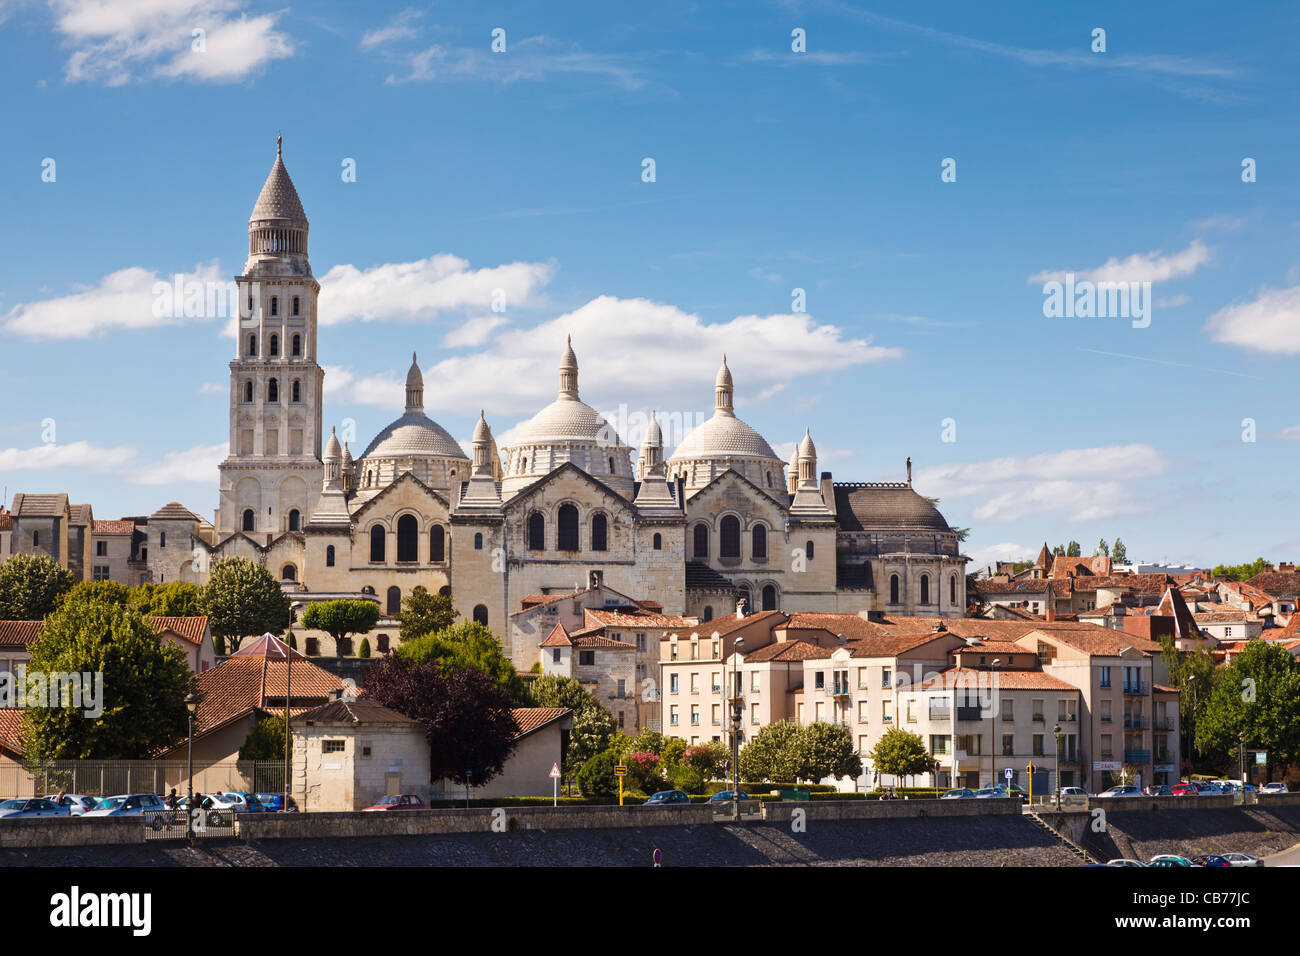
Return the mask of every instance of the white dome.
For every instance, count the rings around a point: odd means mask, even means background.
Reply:
[[[380,432],[362,455],[362,459],[376,459],[422,457],[468,459],[459,445],[448,432],[421,412],[408,412]]]
[[[769,459],[781,464],[775,453],[763,437],[749,425],[731,415],[716,414],[688,434],[678,446],[669,461],[674,462],[689,459],[703,459],[745,457]]]
[[[594,409],[578,399],[561,397],[544,408],[525,424],[512,444],[519,445],[574,441],[595,442],[612,445],[623,445],[614,428]]]

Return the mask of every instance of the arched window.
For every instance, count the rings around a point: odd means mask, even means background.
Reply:
[[[257,357],[257,339],[256,334],[250,334],[248,338],[247,355],[250,357]]]
[[[272,296],[270,302],[270,316],[278,316],[278,297]]]
[[[450,596],[452,592],[450,585],[445,585],[439,588],[438,594],[442,596]]]
[[[744,600],[748,612],[752,613],[753,609],[753,605],[752,596],[749,587],[747,585],[740,587],[739,591],[738,598]]]
[[[269,342],[269,356],[275,357],[279,355],[279,342],[278,335],[273,333],[270,337]]]
[[[292,383],[292,387],[291,400],[293,403],[297,403],[301,401],[300,392],[300,380],[295,379]]]
[[[527,534],[528,549],[534,551],[545,551],[545,520],[541,512],[534,512],[528,517]]]
[[[385,558],[386,531],[382,525],[374,525],[370,531],[370,562],[383,562]]]
[[[244,396],[244,403],[252,403],[254,399],[254,389],[252,381],[245,381]]]
[[[591,550],[596,551],[607,551],[607,520],[605,515],[601,514],[597,514],[593,516],[591,526]]]
[[[434,563],[443,562],[445,559],[445,529],[440,525],[435,525],[430,528],[429,537],[429,561]]]
[[[326,550],[326,566],[331,567],[335,566],[335,546],[329,545]]]
[[[288,518],[288,529],[295,532],[300,531],[301,519],[299,510],[295,509],[291,509]]]
[[[411,562],[418,561],[418,523],[415,517],[408,514],[399,518],[397,522],[397,561],[402,562]]]
[[[899,603],[899,592],[900,584],[898,575],[895,574],[890,576],[890,604],[895,605]]]
[[[286,564],[282,570],[282,580],[287,581],[296,581],[296,567],[292,564]]]
[[[267,394],[267,403],[278,403],[279,399],[278,394],[278,379],[272,378],[268,381]]]
[[[655,533],[653,536],[653,550],[662,550],[662,537],[660,533]]]
[[[706,524],[700,523],[694,526],[693,534],[694,538],[693,545],[693,555],[697,558],[707,558],[709,551],[709,530]]]
[[[486,627],[488,624],[488,608],[484,605],[480,604],[475,606],[472,612],[472,617],[473,621]]]
[[[482,550],[483,546],[483,537],[482,533],[476,533],[474,539],[474,550]]]
[[[702,619],[705,622],[713,620],[713,610],[712,606],[706,606],[704,609]]]
[[[301,356],[301,336],[297,334],[294,334],[291,340],[291,354],[295,357]]]
[[[766,474],[766,483],[768,488],[772,488],[772,474],[769,470]]]
[[[762,590],[762,611],[768,611],[777,610],[777,591],[774,585],[767,585]]]
[[[957,578],[955,574],[950,576],[950,604],[955,606],[958,602],[957,591]]]
[[[255,530],[254,524],[255,518],[253,509],[244,509],[242,516],[242,530],[246,532],[251,532]]]
[[[610,456],[608,460],[609,466],[609,474],[616,474],[615,461],[614,457]]]
[[[569,503],[560,507],[557,520],[558,524],[558,535],[557,550],[575,552],[580,550],[578,526],[578,509]]]
[[[300,299],[297,295],[292,298],[292,315],[297,317],[300,313]]]
[[[755,526],[752,532],[752,555],[754,559],[759,560],[766,559],[767,555],[767,544],[766,529],[764,525],[760,524]]]
[[[930,602],[930,580],[928,575],[922,574],[920,578],[920,603],[927,606]]]
[[[387,615],[391,617],[401,613],[401,591],[399,587],[395,586],[390,586],[387,590]]]
[[[740,539],[740,521],[735,515],[728,515],[723,517],[720,523],[720,546],[719,553],[721,558],[739,558],[741,554]]]

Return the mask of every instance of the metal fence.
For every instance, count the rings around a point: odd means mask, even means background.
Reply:
[[[0,798],[44,796],[62,791],[73,794],[103,797],[123,794],[152,793],[166,796],[173,787],[182,796],[188,791],[187,761],[107,760],[63,760],[21,763],[0,759]],[[218,792],[282,793],[284,789],[284,763],[280,761],[226,761],[194,768],[193,791],[206,794]]]

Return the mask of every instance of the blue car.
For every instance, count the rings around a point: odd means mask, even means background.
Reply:
[[[258,793],[254,795],[262,805],[265,812],[281,812],[284,808],[284,795],[280,793]],[[288,808],[289,812],[296,812],[298,809],[295,802],[292,797],[289,797]]]
[[[42,797],[38,798],[22,798],[6,800],[0,803],[0,819],[21,819],[41,817],[71,817],[70,808],[66,806],[60,806],[50,799]]]
[[[733,794],[738,793],[738,799],[742,801],[751,799],[749,795],[743,791],[723,790],[712,795],[709,800],[709,804],[716,804],[725,803],[729,804],[733,802]]]
[[[82,817],[89,818],[115,816],[142,816],[147,812],[166,810],[162,797],[157,794],[127,794],[113,796],[102,799],[95,808],[84,813]]]
[[[655,793],[645,801],[644,806],[683,805],[691,804],[690,797],[682,790],[669,790]]]

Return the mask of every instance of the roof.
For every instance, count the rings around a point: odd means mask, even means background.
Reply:
[[[452,458],[468,461],[467,457],[457,441],[441,426],[429,418],[422,411],[408,411],[383,429],[371,442],[362,455],[360,460],[395,458],[420,457]]]
[[[688,637],[693,633],[697,633],[701,636],[722,636],[760,621],[767,622],[773,626],[778,626],[786,620],[786,616],[780,611],[765,611],[748,614],[739,619],[734,613],[680,628],[673,628],[665,633],[665,637]]]
[[[292,690],[292,705],[313,707],[325,703],[344,686],[340,678],[296,654],[289,674],[290,662],[283,658],[233,655],[197,677],[197,683],[201,699],[196,718],[196,727],[201,732],[207,732],[255,709],[269,709],[274,701],[282,708],[287,691]]]
[[[949,668],[919,685],[919,690],[945,689],[965,685],[978,686],[980,681],[995,681],[999,690],[1062,690],[1078,692],[1079,688],[1057,677],[1038,671],[999,670],[964,668]]]
[[[1192,617],[1199,624],[1232,623],[1245,623],[1248,619],[1248,612],[1242,609],[1235,609],[1193,613]],[[1251,615],[1250,620],[1259,620]]]
[[[272,660],[286,660],[291,656],[296,659],[305,659],[302,655],[276,636],[268,633],[247,643],[237,651],[230,655],[231,658],[243,658],[248,657]]]
[[[413,724],[417,722],[396,711],[377,702],[363,698],[354,700],[335,700],[299,714],[294,720],[298,723],[347,723],[358,724],[391,723]]]
[[[1086,623],[1054,623],[1033,628],[1034,632],[1042,633],[1074,648],[1096,656],[1115,657],[1127,648],[1132,648],[1148,656],[1163,652],[1160,644],[1133,634]]]
[[[573,642],[564,626],[557,622],[544,641],[539,644],[539,648],[572,646]]]
[[[93,515],[91,507],[89,504],[70,505],[69,506],[69,521],[70,525],[93,525]]]
[[[0,622],[0,646],[28,646],[36,641],[44,625],[44,621],[24,621],[6,620]]]
[[[54,517],[62,515],[68,507],[68,495],[63,493],[53,494],[31,494],[17,493],[14,497],[11,512],[12,516],[20,518],[25,517]]]
[[[935,506],[905,483],[834,483],[836,518],[841,531],[893,530],[950,533],[952,529]]]
[[[177,502],[170,502],[148,517],[152,520],[187,520],[202,521],[199,517]]]
[[[716,410],[713,416],[690,431],[677,446],[669,459],[669,463],[698,459],[758,458],[774,462],[778,467],[784,465],[766,440],[752,427],[738,418],[730,410]]]
[[[570,714],[570,710],[563,708],[513,708],[510,713],[518,729],[516,740]]]
[[[1271,595],[1291,597],[1300,595],[1300,572],[1294,571],[1270,571],[1260,573],[1249,579],[1246,583],[1262,590]]]
[[[1062,577],[1078,575],[1107,575],[1111,573],[1112,564],[1110,558],[1106,556],[1093,556],[1089,557],[1075,556],[1063,556],[1059,555],[1054,557],[1049,573],[1049,577]]]
[[[93,534],[129,534],[133,533],[135,526],[133,522],[125,520],[94,520],[92,530]]]
[[[1072,580],[1074,591],[1080,591],[1103,589],[1121,589],[1143,594],[1163,594],[1172,582],[1166,573],[1144,573],[1142,574],[1123,574],[1117,575],[1105,574],[1077,577]]]
[[[7,708],[0,710],[0,755],[6,752],[17,755],[21,754],[20,743],[20,727],[24,710]]]
[[[155,616],[150,618],[153,626],[161,632],[172,632],[190,643],[198,645],[202,643],[207,635],[208,621],[207,616],[173,617],[161,617]]]
[[[615,640],[598,633],[576,633],[571,636],[573,645],[581,649],[599,649],[635,651],[636,645]]]
[[[768,662],[797,661],[828,658],[832,652],[832,648],[820,646],[807,641],[793,640],[794,641],[775,642],[749,652],[743,655],[745,662]]]
[[[283,162],[279,146],[277,144],[277,157],[257,199],[250,217],[250,222],[265,220],[288,220],[306,223],[307,218],[299,197]]]
[[[632,609],[628,608],[586,608],[583,615],[603,627],[637,628],[656,627],[669,628],[692,627],[698,624],[698,618],[663,614],[643,608]]]
[[[611,450],[625,447],[613,426],[593,408],[575,397],[562,395],[523,424],[509,447],[514,448],[537,444],[565,443],[569,442],[598,443]],[[528,473],[537,473],[537,468]]]
[[[1010,594],[1044,594],[1048,591],[1050,582],[1044,578],[1004,582],[982,581],[977,582],[976,587],[977,592],[981,595]]]

